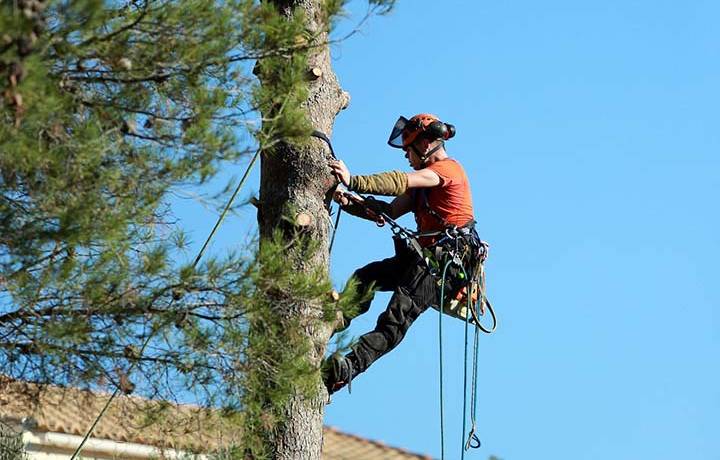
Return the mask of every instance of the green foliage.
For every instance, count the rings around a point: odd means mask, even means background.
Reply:
[[[243,392],[242,404],[245,420],[244,447],[252,458],[265,458],[270,455],[266,450],[269,441],[264,437],[270,428],[283,419],[284,410],[290,397],[300,394],[310,397],[316,395],[319,369],[309,361],[311,344],[307,338],[307,329],[315,327],[323,320],[323,310],[328,309],[333,301],[328,295],[332,288],[324,266],[305,273],[287,270],[287,252],[295,252],[302,260],[311,258],[319,245],[299,236],[288,243],[287,236],[276,230],[272,238],[261,243],[257,261],[257,269],[251,275],[255,290],[252,303],[254,307],[247,313],[248,329],[246,355],[247,370],[244,374],[242,382]],[[297,309],[309,310],[301,315],[293,315],[287,313]],[[310,305],[320,305],[320,309],[315,309]]]
[[[244,270],[245,262],[238,254],[224,259],[209,259],[199,268],[176,263],[186,242],[168,209],[169,195],[175,190],[208,181],[223,162],[235,161],[256,146],[239,144],[237,133],[255,133],[254,106],[266,104],[269,92],[259,89],[248,62],[259,58],[258,67],[287,49],[303,31],[298,23],[288,24],[267,5],[248,0],[209,3],[197,0],[111,2],[98,0],[1,0],[0,9],[0,215],[4,233],[0,239],[0,330],[9,339],[0,344],[0,359],[12,375],[36,380],[75,383],[118,380],[118,370],[130,367],[122,351],[130,345],[140,350],[147,340],[158,341],[148,362],[173,361],[176,354],[169,345],[160,349],[159,344],[182,333],[172,327],[173,334],[157,333],[180,322],[177,317],[212,318],[245,287],[232,285],[236,275]],[[279,123],[271,130],[275,138],[304,131],[294,125],[297,114],[286,117],[278,110]],[[189,331],[189,342],[200,348],[203,329],[212,325],[200,324]],[[288,91],[299,86],[297,75],[287,75]],[[297,96],[289,104],[281,97],[274,100],[292,108],[300,103]]]
[[[312,129],[301,108],[301,104],[307,99],[307,87],[303,76],[307,68],[307,50],[315,39],[305,31],[305,19],[300,9],[288,19],[277,13],[275,6],[270,3],[264,3],[259,12],[265,20],[257,35],[249,37],[257,46],[286,51],[257,61],[255,72],[260,80],[273,83],[269,85],[256,86],[253,96],[254,103],[261,109],[265,116],[258,138],[262,147],[267,148],[280,139],[296,141],[307,137]]]
[[[172,399],[179,393],[201,404],[222,409],[227,418],[235,420],[242,409],[247,430],[247,449],[262,458],[263,440],[255,435],[281,417],[281,408],[292,394],[316,392],[319,372],[306,358],[314,346],[302,332],[324,321],[333,322],[339,310],[348,316],[356,294],[351,284],[339,302],[327,300],[331,288],[326,271],[288,271],[285,264],[287,250],[309,258],[318,247],[304,238],[275,237],[237,253],[205,257],[200,265],[184,263],[187,238],[169,208],[170,197],[176,191],[206,184],[223,165],[282,140],[302,142],[311,130],[301,108],[308,95],[305,79],[309,50],[327,44],[326,33],[346,2],[325,0],[321,19],[329,27],[316,34],[307,32],[301,12],[285,18],[271,2],[248,0],[203,1],[199,0],[0,0],[0,335],[0,363],[6,376],[43,382],[134,391],[148,397]],[[314,305],[301,320],[279,312]],[[388,12],[394,1],[369,1],[377,11]],[[269,85],[259,86],[257,75]]]

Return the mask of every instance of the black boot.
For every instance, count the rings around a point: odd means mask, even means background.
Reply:
[[[351,391],[351,381],[358,373],[358,368],[351,356],[343,356],[335,354],[326,359],[323,365],[323,376],[324,382],[329,394],[333,394],[341,389],[347,385]]]

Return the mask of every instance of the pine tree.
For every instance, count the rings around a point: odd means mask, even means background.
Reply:
[[[328,245],[330,224],[327,212],[330,198],[337,182],[329,173],[327,165],[330,155],[326,145],[320,140],[276,135],[274,131],[283,132],[286,125],[298,126],[301,135],[316,129],[330,136],[335,116],[349,104],[349,95],[342,90],[331,67],[328,38],[333,19],[342,6],[343,1],[273,0],[273,4],[283,19],[285,26],[299,31],[293,41],[307,47],[307,51],[260,61],[255,69],[266,99],[261,106],[264,122],[262,137],[273,142],[262,144],[261,182],[258,219],[262,246],[274,237],[286,242],[285,270],[295,273],[301,279],[309,276],[326,277],[329,262]],[[267,292],[272,309],[249,315],[249,364],[245,389],[252,389],[245,398],[246,428],[257,444],[251,447],[252,455],[277,459],[320,459],[322,444],[322,422],[327,393],[321,384],[318,371],[334,326],[335,312],[327,306],[330,289],[312,292],[310,296],[297,295],[296,290],[277,289]],[[394,3],[390,1],[370,1],[380,11],[389,11]],[[340,308],[349,308],[354,301],[349,289]],[[285,363],[289,368],[265,368],[261,362]],[[314,370],[314,377],[301,384],[298,377]],[[292,75],[311,75],[309,84],[299,80]],[[292,46],[292,42],[278,42],[279,48]],[[291,95],[293,99],[289,105],[285,95]]]
[[[307,137],[313,128],[330,134],[335,115],[349,102],[330,68],[328,34],[345,1],[337,0],[257,1],[147,0],[0,0],[0,349],[0,364],[7,376],[39,382],[112,389],[166,399],[178,392],[194,392],[198,402],[214,407],[243,424],[246,435],[238,455],[253,458],[320,458],[324,392],[319,380],[319,365],[338,310],[352,304],[351,292],[339,302],[328,297],[328,199],[336,181],[328,174],[326,146]],[[236,162],[259,149],[262,154],[258,250],[204,258],[200,264],[182,255],[188,240],[167,204],[173,191],[205,185],[225,162]],[[373,12],[389,11],[393,0],[368,0]]]

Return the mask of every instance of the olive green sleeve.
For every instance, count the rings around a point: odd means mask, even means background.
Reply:
[[[408,179],[407,174],[401,171],[396,170],[372,175],[362,176],[364,175],[351,176],[348,189],[360,193],[365,193],[392,196],[398,196],[404,193],[408,187]]]

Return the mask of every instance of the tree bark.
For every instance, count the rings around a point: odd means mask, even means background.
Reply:
[[[296,217],[296,229],[302,227],[302,233],[318,242],[320,248],[308,260],[293,252],[288,252],[287,269],[300,273],[313,271],[319,267],[327,271],[329,264],[328,248],[330,223],[327,207],[330,191],[335,187],[335,180],[330,173],[327,163],[330,157],[329,148],[321,141],[314,138],[305,145],[300,146],[282,142],[262,154],[260,197],[258,218],[261,237],[269,237],[276,228],[285,226],[287,212],[291,210],[291,217]],[[289,16],[298,8],[304,10],[307,32],[316,37],[318,46],[310,50],[307,73],[309,92],[302,108],[313,128],[330,136],[335,117],[348,103],[349,96],[343,92],[331,67],[328,39],[320,10],[321,0],[272,0],[282,14]],[[283,420],[267,434],[273,459],[284,460],[306,459],[319,460],[321,456],[324,407],[328,396],[324,387],[318,380],[318,397],[309,400],[297,392],[286,407]],[[332,327],[320,322],[321,306],[309,302],[286,298],[280,305],[291,305],[277,314],[300,321],[302,333],[312,344],[308,360],[317,367],[322,360]],[[272,85],[272,82],[260,81],[264,85]]]

